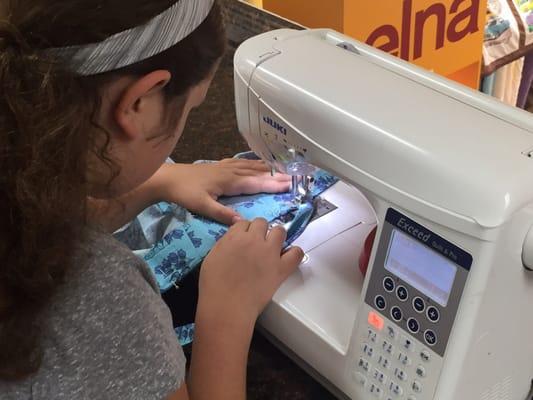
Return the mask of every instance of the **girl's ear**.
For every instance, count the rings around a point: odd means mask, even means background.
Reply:
[[[145,75],[140,78],[135,80],[124,89],[114,110],[114,117],[115,121],[121,129],[121,133],[119,137],[124,140],[133,140],[144,134],[144,121],[149,117],[154,117],[148,112],[151,108],[149,106],[150,102],[155,101],[163,88],[167,85],[171,78],[170,72],[166,70],[158,70]]]

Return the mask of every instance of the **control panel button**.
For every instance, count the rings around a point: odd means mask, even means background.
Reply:
[[[433,331],[428,329],[428,330],[425,331],[424,336],[425,341],[428,345],[433,346],[437,343],[437,339],[436,335]]]
[[[367,320],[369,325],[376,329],[376,330],[380,331],[383,329],[384,325],[384,320],[377,312],[371,311],[370,311],[368,315],[368,319]]]
[[[413,300],[413,308],[414,308],[416,312],[420,313],[424,312],[426,306],[424,300],[420,297],[415,297]]]
[[[369,393],[371,393],[376,398],[381,399],[383,395],[383,389],[379,386],[375,384],[371,384],[368,388]]]
[[[375,343],[377,339],[377,333],[371,329],[368,329],[368,338],[371,342]]]
[[[396,294],[399,300],[404,301],[405,301],[409,298],[408,291],[404,286],[398,286],[397,291],[396,289]]]
[[[399,385],[393,382],[391,382],[390,386],[389,384],[389,389],[391,393],[392,393],[397,397],[399,397],[403,395],[403,388]]]
[[[373,373],[373,379],[374,379],[381,384],[385,384],[387,380],[387,376],[382,372],[376,368]]]
[[[385,369],[389,369],[390,367],[390,360],[388,359],[384,356],[380,356],[378,362],[378,363],[381,367]]]
[[[387,334],[390,339],[395,340],[397,337],[398,333],[396,328],[392,326],[387,326]]]
[[[414,334],[418,333],[420,326],[418,322],[415,318],[409,318],[407,322],[407,326],[409,331]]]
[[[426,377],[426,372],[425,368],[421,365],[418,365],[416,368],[415,372],[416,374],[419,378],[423,378]]]
[[[373,347],[366,343],[364,343],[362,347],[363,351],[363,353],[369,357],[370,358],[372,358],[374,351]]]
[[[438,322],[440,318],[440,314],[437,308],[432,306],[429,306],[426,313],[428,319],[432,322],[434,323]]]
[[[402,365],[407,366],[409,366],[411,363],[411,359],[405,354],[401,353],[400,352],[398,356],[398,360]]]
[[[403,349],[409,351],[414,351],[414,347],[415,347],[413,340],[406,336],[402,335],[400,342]]]
[[[412,385],[412,388],[413,392],[417,393],[421,393],[422,389],[422,384],[419,382],[415,380]]]
[[[379,295],[375,297],[374,302],[375,305],[378,310],[384,310],[386,307],[386,302],[383,296]]]
[[[363,386],[366,384],[367,380],[366,376],[360,372],[358,372],[354,371],[354,372],[352,375],[352,376],[354,380],[358,385]]]
[[[368,372],[370,368],[370,363],[366,360],[364,358],[360,358],[358,362],[358,367],[362,369],[364,372]]]
[[[401,381],[406,381],[407,379],[407,375],[404,370],[400,369],[401,368],[396,368],[394,372],[394,376],[400,380]]]
[[[417,400],[417,399],[414,395],[410,395],[407,399],[408,400]]]
[[[402,320],[403,314],[400,308],[396,306],[392,308],[390,312],[391,316],[394,321],[398,322]]]
[[[384,340],[382,344],[382,348],[384,352],[390,355],[393,353],[394,349],[394,347],[389,341],[385,340]]]
[[[425,362],[429,362],[430,360],[430,353],[426,350],[422,350],[420,353],[420,358]]]
[[[383,287],[385,290],[386,291],[390,293],[394,291],[395,287],[395,283],[393,279],[390,277],[385,277],[383,281]]]

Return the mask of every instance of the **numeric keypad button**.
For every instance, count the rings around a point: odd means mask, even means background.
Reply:
[[[394,372],[394,376],[401,381],[406,381],[407,379],[407,374],[404,372],[405,371],[399,368],[396,368]]]
[[[376,368],[373,373],[373,379],[374,379],[381,384],[385,384],[387,380],[387,376],[382,372]]]
[[[366,360],[364,358],[360,358],[358,362],[358,366],[362,371],[367,372],[369,371],[370,367],[370,363]]]
[[[366,343],[364,343],[362,347],[363,351],[364,354],[370,358],[372,358],[374,351],[373,347]]]
[[[406,354],[400,353],[399,352],[398,358],[397,358],[400,363],[405,366],[407,366],[411,365],[411,360]]]
[[[389,369],[390,367],[390,360],[384,356],[379,356],[378,363],[381,367],[385,369]]]
[[[409,351],[410,352],[414,351],[415,346],[413,340],[406,336],[402,335],[400,342],[400,346],[405,350]]]
[[[421,393],[422,391],[422,384],[419,382],[415,380],[412,385],[412,388],[413,392],[417,393]]]
[[[420,358],[425,362],[429,362],[431,358],[430,353],[426,350],[422,350],[420,353]]]
[[[375,343],[377,339],[377,333],[371,329],[368,329],[368,334],[367,338],[372,342]]]
[[[390,386],[389,384],[389,389],[391,393],[392,393],[397,397],[399,397],[403,395],[403,388],[399,385],[393,382],[391,382]]]
[[[389,355],[392,355],[394,351],[394,347],[389,341],[385,340],[384,340],[382,344],[382,347],[383,351]]]
[[[369,393],[371,393],[375,398],[380,399],[382,398],[383,393],[383,389],[381,389],[381,387],[375,384],[371,384],[368,388]]]
[[[425,368],[421,365],[418,365],[416,368],[415,372],[418,377],[421,378],[425,378],[426,376],[426,372]]]
[[[389,325],[388,327],[387,325],[387,334],[390,339],[394,340],[397,338],[398,332],[397,334],[397,329],[394,327]]]

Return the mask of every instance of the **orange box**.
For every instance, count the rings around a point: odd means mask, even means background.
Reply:
[[[478,0],[382,0],[378,2],[358,0],[330,0],[326,2],[322,0],[263,0],[263,8],[311,28],[326,27],[332,28],[373,46],[476,89],[479,87],[482,47],[486,8],[486,1]]]

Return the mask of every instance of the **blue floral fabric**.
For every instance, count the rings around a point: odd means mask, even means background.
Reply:
[[[126,244],[137,255],[145,260],[155,276],[161,292],[165,292],[173,286],[178,284],[185,276],[200,265],[203,259],[215,244],[228,230],[228,226],[219,223],[194,214],[175,204],[161,202],[146,209],[129,224],[115,233],[115,237]],[[290,244],[301,232],[311,217],[312,209],[308,205],[303,208],[299,202],[295,202],[290,192],[281,194],[261,194],[220,198],[219,201],[238,212],[244,219],[250,220],[261,217],[270,222],[277,221],[290,214],[295,221],[299,220],[299,224],[290,234],[285,245]],[[314,181],[311,188],[311,195],[315,197],[334,184],[338,179],[319,169],[314,175]],[[192,340],[192,326],[178,328],[177,333],[181,343],[185,344]],[[254,158],[253,153],[245,153],[237,156],[243,158]]]
[[[195,325],[196,324],[193,323],[182,326],[177,327],[176,326],[175,331],[178,337],[178,339],[181,345],[184,346],[188,344],[193,342],[194,336],[194,329]]]

